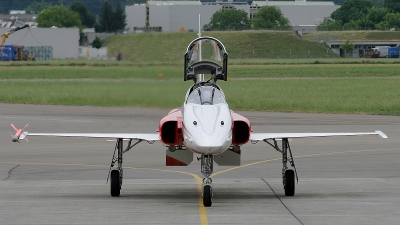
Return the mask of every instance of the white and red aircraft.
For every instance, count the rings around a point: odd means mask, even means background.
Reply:
[[[218,165],[240,165],[241,146],[250,141],[255,144],[259,141],[265,142],[281,153],[283,160],[282,176],[285,195],[293,196],[295,192],[295,180],[298,180],[296,170],[288,140],[290,138],[345,136],[370,135],[378,135],[384,138],[388,138],[382,131],[371,132],[339,133],[254,133],[248,119],[230,110],[225,98],[224,91],[216,84],[217,80],[227,80],[228,54],[223,44],[217,39],[210,37],[199,37],[190,43],[184,56],[184,80],[193,80],[194,84],[188,90],[182,107],[171,110],[168,115],[161,119],[157,133],[31,133],[23,131],[27,125],[22,129],[18,129],[11,123],[16,132],[12,137],[12,141],[16,142],[28,136],[86,137],[93,138],[99,138],[116,139],[116,145],[110,168],[110,187],[111,197],[119,196],[123,177],[122,159],[124,154],[142,141],[150,143],[160,141],[167,146],[166,155],[166,166],[186,166],[192,162],[194,153],[200,155],[201,167],[201,172],[204,176],[202,194],[204,206],[208,207],[212,205],[212,181],[210,176],[213,172],[213,164],[214,160]],[[211,80],[204,81],[204,74],[211,74]],[[128,141],[127,148],[123,148],[123,141]],[[282,141],[282,147],[278,147],[278,141]],[[117,168],[112,170],[116,162],[118,164]],[[288,167],[288,162],[293,169]]]

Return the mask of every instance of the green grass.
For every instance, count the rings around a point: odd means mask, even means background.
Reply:
[[[230,66],[229,72],[230,82],[218,81],[226,95],[230,107],[234,109],[270,111],[335,113],[354,113],[392,115],[400,115],[400,77],[398,73],[400,64],[280,64],[258,65],[242,65],[238,64]],[[123,63],[116,65],[105,63],[104,67],[90,64],[83,66],[70,66],[57,64],[46,66],[42,65],[30,66],[19,65],[15,66],[2,66],[0,77],[0,102],[9,103],[110,106],[130,106],[164,108],[172,108],[181,106],[187,89],[193,82],[183,82],[181,66],[158,64],[144,66],[133,65],[129,63]],[[158,76],[162,73],[162,79]]]
[[[3,70],[0,76],[0,79],[112,79],[127,79],[131,78],[142,79],[158,79],[158,74],[163,74],[164,79],[172,78],[182,77],[182,69],[175,66],[148,66],[144,67],[140,66],[109,66],[105,67],[89,66],[37,66],[33,67],[25,66],[14,66]]]
[[[319,41],[323,40],[324,41],[344,41],[348,40],[353,41],[400,41],[400,31],[316,31],[314,32],[310,32],[305,35],[304,38],[310,40]]]
[[[390,115],[400,115],[400,104],[398,99],[400,95],[400,77],[393,78],[371,78],[309,79],[239,80],[235,80],[228,82],[220,82],[231,108],[235,109],[265,111],[304,112],[333,113],[360,113]],[[185,93],[191,82],[186,83],[173,81],[157,80],[159,81],[104,81],[72,81],[68,82],[60,81],[53,81],[31,82],[27,81],[7,82],[0,82],[0,90],[1,102],[14,103],[45,104],[78,105],[111,106],[126,106],[172,108],[181,106],[184,100]]]
[[[180,83],[183,79],[183,66],[175,65],[134,65],[127,63],[115,64],[97,67],[96,64],[88,64],[84,66],[61,66],[57,64],[50,66],[41,65],[33,66],[3,66],[0,79],[11,79],[15,80],[24,79],[29,79],[33,80],[40,79],[50,79],[54,80],[61,79],[86,79],[93,80],[102,79],[111,81],[125,79],[125,80],[136,79],[156,80],[161,79],[166,80],[173,79]],[[233,79],[242,78],[277,78],[300,77],[320,78],[323,77],[390,77],[397,76],[400,69],[400,64],[394,64],[265,64],[267,65],[259,64],[254,65],[238,64],[229,66],[228,73],[229,78]]]
[[[220,40],[227,49],[230,59],[236,59],[240,60],[251,59],[277,59],[290,58],[295,59],[302,58],[339,58],[336,54],[331,51],[325,46],[317,42],[303,39],[298,36],[292,31],[230,31],[218,32],[204,32],[202,36],[211,36]],[[121,51],[125,59],[134,62],[174,62],[183,60],[183,56],[189,43],[198,36],[193,32],[185,33],[147,33],[123,35],[117,35],[109,38],[104,42],[108,49],[108,53],[110,57],[115,56]]]
[[[386,115],[400,115],[400,90],[397,88],[400,83],[400,78],[387,79],[363,78],[343,78],[341,79],[299,79],[277,80],[234,81],[223,85],[229,103],[231,107],[239,109],[250,109],[260,111],[308,112],[328,113],[362,113]]]

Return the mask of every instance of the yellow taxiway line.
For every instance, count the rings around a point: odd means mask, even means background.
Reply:
[[[181,171],[170,170],[147,168],[125,167],[123,169],[133,169],[137,170],[137,169],[167,172],[179,173],[192,176],[197,182],[198,188],[198,199],[199,209],[200,225],[209,225],[208,221],[207,210],[203,205],[202,192],[202,180],[197,174]],[[375,149],[365,150],[343,151],[323,153],[308,154],[304,155],[296,156],[296,158],[315,157],[325,156],[329,155],[346,154],[359,153],[368,152],[387,151],[400,150],[400,148],[392,148],[388,149]],[[38,163],[16,162],[0,162],[0,164],[7,164],[30,165],[42,165],[65,166],[73,166],[94,167],[107,167],[109,166],[101,165],[75,164],[50,163]],[[214,173],[211,177],[213,177],[221,174],[227,172],[259,164],[274,161],[280,160],[283,158],[274,158],[272,159],[264,160],[251,163],[240,166],[234,167]]]

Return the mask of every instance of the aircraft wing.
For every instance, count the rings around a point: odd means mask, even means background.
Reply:
[[[79,137],[98,138],[119,139],[131,139],[136,140],[155,141],[159,141],[161,136],[157,133],[33,133],[25,132],[21,135],[19,139],[23,139],[27,136],[43,136],[64,137]]]
[[[344,136],[350,136],[371,135],[378,135],[383,138],[388,138],[386,134],[385,134],[381,131],[376,131],[374,132],[357,132],[351,133],[353,132],[333,133],[251,133],[250,140],[253,141],[258,141],[272,139],[294,138],[298,138],[317,137],[323,137]]]

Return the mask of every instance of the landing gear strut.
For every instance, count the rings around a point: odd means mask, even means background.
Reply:
[[[294,196],[295,192],[295,181],[296,179],[298,184],[298,178],[296,169],[290,146],[287,138],[283,138],[282,141],[282,149],[279,149],[277,142],[274,138],[273,140],[274,142],[273,144],[268,141],[269,140],[264,140],[264,143],[265,142],[276,149],[277,151],[282,153],[282,164],[283,162],[282,174],[283,186],[285,190],[285,195],[288,196]],[[287,165],[288,161],[293,169],[289,169]]]
[[[202,189],[203,205],[206,207],[210,207],[212,204],[212,199],[213,195],[212,188],[212,180],[213,179],[209,178],[213,172],[213,155],[202,155],[200,159],[201,161],[201,172],[204,176]]]
[[[122,138],[118,138],[116,144],[112,160],[109,171],[109,174],[107,180],[110,178],[110,193],[112,197],[116,197],[120,196],[120,191],[122,186],[123,174],[123,169],[122,165],[123,161],[123,154],[128,151],[141,142],[143,141],[139,139],[136,143],[132,144],[132,139],[130,139],[128,144],[125,150],[123,150],[123,140]],[[117,161],[118,165],[117,169],[113,170],[112,169],[114,166]]]

